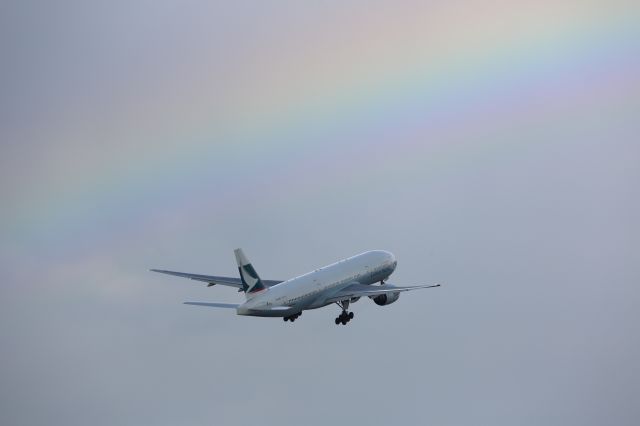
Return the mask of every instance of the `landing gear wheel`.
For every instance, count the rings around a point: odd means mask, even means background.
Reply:
[[[349,304],[351,299],[349,299],[337,302],[334,302],[343,310],[340,314],[335,320],[335,325],[341,324],[346,325],[350,320],[354,318],[354,312],[348,312]]]
[[[288,317],[283,317],[283,321],[287,322],[288,321]]]

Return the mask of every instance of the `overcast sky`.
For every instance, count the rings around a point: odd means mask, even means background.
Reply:
[[[640,165],[640,6],[632,1],[428,2],[424,1],[214,2],[162,1],[8,1],[0,5],[0,270],[0,423],[4,425],[235,425],[422,424],[445,425],[637,425],[640,421],[640,307]],[[379,307],[367,299],[352,305],[356,318],[346,326],[335,327],[336,306],[307,312],[296,322],[236,316],[233,311],[184,306],[183,300],[239,302],[244,298],[233,290],[150,273],[149,267],[236,276],[232,249],[242,246],[263,279],[286,279],[370,248],[394,251],[399,264],[390,282],[401,286],[441,282],[444,287],[405,294],[392,306]]]

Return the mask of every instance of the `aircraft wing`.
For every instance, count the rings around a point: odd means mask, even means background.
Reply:
[[[151,269],[151,271],[195,280],[208,283],[208,286],[212,286],[217,284],[234,287],[242,290],[242,282],[240,278],[231,277],[215,276],[204,275],[187,273],[163,270]],[[267,287],[271,287],[284,281],[270,280],[261,280]]]
[[[330,296],[327,300],[328,303],[336,302],[356,297],[375,296],[389,293],[404,292],[418,289],[439,287],[441,284],[429,285],[424,285],[404,287],[398,287],[386,284],[380,285],[365,285],[356,283],[347,286]]]
[[[203,306],[208,307],[225,308],[236,309],[239,305],[240,304],[220,303],[219,303],[197,302],[184,302],[184,304],[189,305]]]

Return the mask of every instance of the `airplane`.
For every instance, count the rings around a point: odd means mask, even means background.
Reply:
[[[424,285],[408,287],[397,287],[385,282],[397,267],[397,261],[392,253],[382,250],[369,251],[347,258],[305,274],[285,281],[273,280],[262,280],[242,250],[238,248],[234,252],[239,272],[240,278],[203,275],[154,269],[150,271],[206,282],[208,287],[219,285],[234,287],[245,293],[246,301],[241,304],[198,302],[185,302],[183,304],[210,307],[235,309],[238,315],[262,317],[280,317],[292,323],[306,310],[321,308],[335,303],[343,310],[334,323],[345,325],[354,317],[354,313],[348,311],[350,304],[357,302],[362,297],[369,297],[376,305],[383,306],[391,304],[399,299],[400,293],[418,289],[439,287],[441,284]]]

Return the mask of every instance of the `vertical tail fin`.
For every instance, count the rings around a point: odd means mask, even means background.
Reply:
[[[234,251],[238,267],[246,298],[248,299],[260,292],[267,289],[242,250],[239,248]]]

